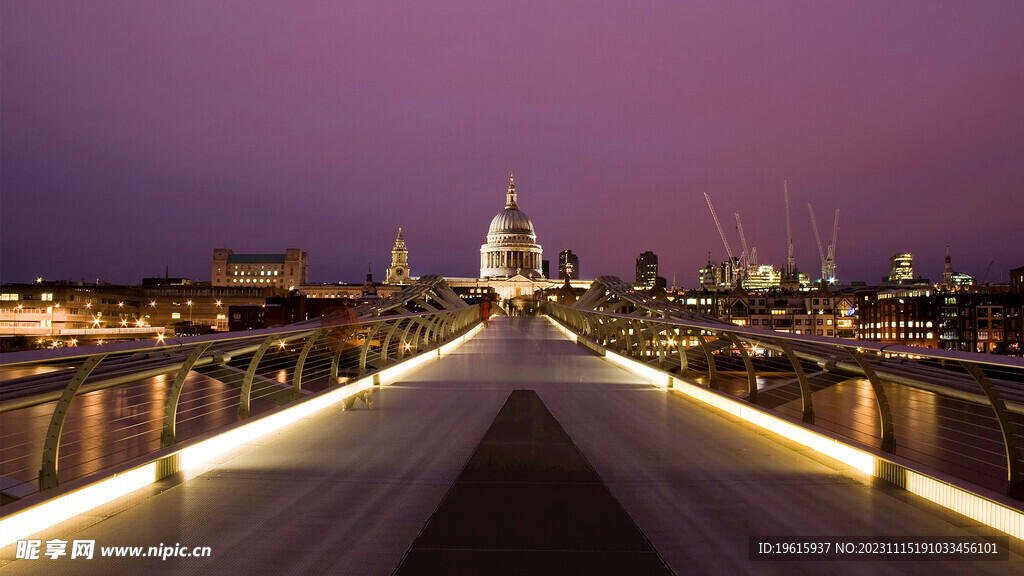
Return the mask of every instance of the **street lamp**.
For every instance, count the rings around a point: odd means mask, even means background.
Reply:
[[[188,300],[187,303],[188,308],[189,306],[189,322],[191,326],[192,320],[192,308],[193,304],[192,300]]]

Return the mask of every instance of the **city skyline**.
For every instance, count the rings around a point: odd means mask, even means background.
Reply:
[[[691,288],[708,256],[723,261],[726,255],[702,195],[710,194],[735,251],[739,250],[732,214],[739,213],[762,262],[783,266],[786,254],[782,180],[788,180],[797,266],[815,278],[820,266],[805,204],[812,203],[826,237],[835,208],[841,211],[836,261],[839,280],[875,282],[888,275],[890,255],[913,252],[915,273],[939,282],[948,242],[955,269],[995,283],[1023,262],[1024,165],[1017,160],[1024,143],[1024,41],[1015,29],[1024,7],[1015,2],[936,2],[876,3],[701,6],[588,4],[586,10],[524,6],[497,8],[471,4],[367,6],[215,4],[8,2],[2,5],[0,112],[0,275],[5,283],[63,279],[131,283],[164,273],[208,281],[209,256],[214,248],[276,253],[293,246],[309,253],[311,282],[361,281],[370,262],[376,279],[383,280],[397,227],[404,229],[413,273],[474,277],[489,219],[504,201],[508,172],[515,171],[520,205],[533,221],[547,261],[569,248],[582,259],[587,278],[609,273],[629,280],[638,254],[649,249],[659,256],[661,275]]]

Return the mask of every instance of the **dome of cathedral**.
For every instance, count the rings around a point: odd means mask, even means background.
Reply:
[[[506,208],[497,214],[492,220],[488,231],[488,235],[521,235],[525,234],[535,237],[534,229],[531,221],[523,212],[515,208]]]

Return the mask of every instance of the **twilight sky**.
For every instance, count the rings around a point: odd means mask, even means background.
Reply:
[[[998,280],[1024,261],[1024,2],[991,0],[708,2],[505,1],[280,2],[181,0],[0,0],[0,280],[65,279],[130,283],[165,272],[208,282],[213,248],[262,253],[297,247],[309,252],[311,282],[361,281],[369,262],[381,281],[399,225],[408,243],[412,273],[475,277],[489,219],[503,206],[508,173],[515,170],[520,207],[531,218],[554,271],[559,250],[570,248],[579,255],[584,278],[611,273],[630,280],[637,254],[654,249],[668,280],[692,288],[709,251],[719,261],[725,253],[701,193],[709,192],[736,251],[735,211],[763,262],[785,263],[782,181],[788,179],[797,264],[815,275],[820,266],[805,204],[812,203],[827,243],[835,209],[841,209],[837,256],[839,279],[875,282],[888,273],[888,257],[899,251],[913,251],[917,273],[939,280],[948,241],[957,270]]]

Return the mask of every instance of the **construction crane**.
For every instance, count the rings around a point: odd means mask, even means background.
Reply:
[[[814,234],[821,262],[821,279],[823,280],[827,278],[826,265],[826,257],[821,243],[819,231],[815,216],[811,204],[807,203],[812,229]]]
[[[727,253],[732,271],[730,283],[735,283],[736,277],[738,272],[734,266],[735,257],[734,256],[726,236],[711,202],[709,195],[705,191],[704,195],[717,228]]]
[[[981,284],[983,285],[987,285],[988,280],[992,267],[994,264],[994,260],[992,260],[988,266],[985,273],[984,277],[982,279]]]
[[[837,239],[839,211],[837,208],[835,214],[832,239],[831,243],[827,246],[827,251],[823,249],[820,237],[819,230],[813,210],[808,202],[808,207],[811,223],[818,249],[821,262],[821,277],[822,281],[830,284],[836,284],[835,261],[835,250]]]
[[[750,265],[751,261],[747,243],[743,229],[741,219],[739,213],[734,213],[737,228],[743,250],[740,259],[740,265],[743,267]]]
[[[790,215],[788,193],[788,183],[784,179],[784,197],[785,211],[787,242],[787,259],[786,272],[788,277],[792,277],[795,272],[794,245],[792,240],[790,219]]]
[[[752,268],[756,268],[757,264],[757,251],[756,246],[751,246],[748,250],[748,246],[743,228],[740,216],[738,213],[734,213],[737,225],[737,228],[743,248],[743,253],[741,256],[741,267],[746,270],[750,270]]]

